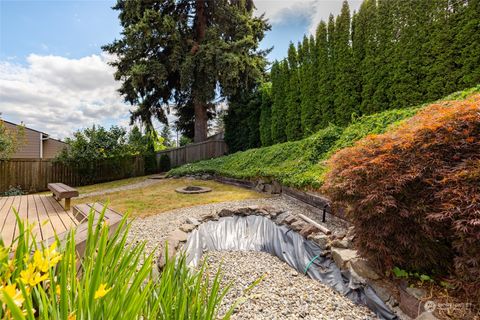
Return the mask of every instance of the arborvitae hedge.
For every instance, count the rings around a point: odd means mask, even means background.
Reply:
[[[401,108],[438,99],[452,92],[475,86],[480,80],[480,0],[365,0],[356,14],[350,15],[348,3],[344,3],[340,15],[336,18],[330,16],[328,23],[321,21],[314,37],[306,38],[295,47],[292,43],[287,59],[272,64],[271,73],[272,88],[271,92],[270,139],[261,140],[263,145],[299,139],[331,124],[346,126],[356,116],[374,113],[394,108]],[[238,132],[236,125],[231,130]],[[257,115],[257,110],[251,110]]]

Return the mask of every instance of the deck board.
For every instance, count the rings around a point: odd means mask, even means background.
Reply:
[[[1,237],[8,247],[18,235],[18,227],[15,215],[13,209],[17,211],[20,217],[26,224],[33,225],[32,232],[38,241],[46,240],[52,237],[56,234],[58,235],[71,229],[80,223],[75,217],[72,210],[67,211],[50,195],[26,195],[22,196],[18,196],[0,197],[0,225]]]
[[[14,198],[12,204],[9,209],[5,218],[5,220],[2,231],[2,239],[3,237],[5,243],[7,244],[12,242],[15,231],[16,225],[16,220],[15,211],[18,211],[20,204],[21,200],[21,196],[14,196]]]
[[[7,197],[5,201],[4,205],[0,211],[0,230],[3,234],[3,230],[5,226],[6,220],[8,216],[9,211],[15,197],[13,196],[11,197]]]
[[[73,226],[78,225],[79,222],[75,218],[72,212],[72,210],[65,211],[61,204],[52,197],[46,197],[45,200],[49,201],[50,205],[60,218],[61,218],[64,225],[67,229],[71,227],[73,224]]]
[[[90,204],[80,204],[67,211],[50,195],[26,195],[20,196],[0,197],[0,224],[1,236],[6,246],[10,246],[19,233],[17,221],[14,213],[14,209],[18,211],[19,216],[24,222],[26,226],[33,224],[32,232],[37,241],[51,241],[55,234],[60,237],[68,231],[75,228],[78,239],[76,237],[78,252],[83,252],[85,244],[88,225],[85,218],[92,208],[95,212],[93,224],[95,225],[98,221],[103,205],[98,203]],[[122,217],[119,213],[107,208],[105,212],[105,218],[112,227],[111,231],[115,229],[119,224]]]
[[[60,216],[50,202],[46,197],[39,197],[42,202],[45,209],[48,214],[50,223],[57,234],[67,231],[67,227]]]

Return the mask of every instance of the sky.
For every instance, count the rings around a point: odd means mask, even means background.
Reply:
[[[121,84],[112,79],[114,70],[107,62],[112,58],[101,51],[101,46],[111,42],[120,36],[121,28],[118,21],[118,12],[111,9],[116,1],[108,0],[47,0],[26,1],[22,0],[0,0],[0,118],[16,123],[22,122],[27,126],[47,133],[55,138],[64,139],[75,131],[96,124],[108,127],[115,125],[129,126],[129,111],[133,107],[124,103],[117,90]],[[270,61],[285,58],[290,41],[296,43],[302,39],[304,34],[313,34],[319,21],[327,19],[330,13],[337,15],[340,11],[342,0],[254,0],[257,15],[265,14],[272,26],[272,30],[268,32],[261,44],[262,48],[274,48],[268,57]],[[351,11],[358,9],[361,0],[349,0]]]

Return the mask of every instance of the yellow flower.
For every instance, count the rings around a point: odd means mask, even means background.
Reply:
[[[33,265],[39,270],[45,273],[46,272],[47,272],[49,267],[49,263],[47,259],[44,258],[42,253],[41,252],[37,250],[34,254],[33,257]]]
[[[7,285],[4,287],[0,287],[0,300],[4,301],[3,295],[8,295],[14,302],[18,307],[21,307],[24,301],[24,298],[21,292],[21,291],[16,289],[16,284],[10,284],[12,285]]]
[[[50,247],[48,250],[44,250],[44,255],[49,262],[49,266],[52,267],[56,265],[62,258],[62,255],[56,251],[56,247],[57,243],[55,241]]]
[[[25,284],[33,287],[37,285],[39,283],[47,279],[48,279],[48,274],[41,275],[41,273],[36,271],[36,270],[35,266],[31,263],[27,264],[27,269],[20,272],[20,280]]]
[[[69,314],[67,320],[76,320],[76,315],[74,313],[70,313],[72,314]]]
[[[61,294],[61,289],[60,285],[57,284],[56,287],[56,294],[59,295]]]
[[[43,253],[37,250],[34,254],[33,257],[33,263],[35,267],[39,270],[44,273],[48,271],[50,269],[49,268],[53,267],[61,260],[62,256],[56,250],[56,243],[54,243],[49,247],[51,248],[43,250]]]
[[[99,288],[96,291],[94,297],[94,299],[98,299],[101,298],[107,294],[111,289],[111,288],[106,289],[106,284],[100,284]]]

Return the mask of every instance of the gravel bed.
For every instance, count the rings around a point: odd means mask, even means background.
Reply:
[[[178,209],[143,218],[137,218],[133,220],[130,232],[128,236],[129,242],[146,241],[146,247],[147,251],[154,250],[167,239],[168,234],[183,224],[188,217],[199,217],[204,214],[213,213],[225,208],[230,209],[240,208],[253,205],[264,206],[268,206],[284,210],[296,215],[303,214],[321,223],[321,211],[313,207],[291,198],[283,195],[266,198],[226,202],[196,206]],[[326,223],[322,223],[334,233],[346,232],[347,225],[344,221],[333,216],[327,215]]]
[[[207,252],[207,258],[209,263],[215,271],[221,264],[224,275],[223,285],[233,280],[233,287],[225,299],[221,311],[225,312],[237,299],[242,297],[246,299],[237,307],[232,319],[342,319],[376,319],[375,315],[365,307],[356,305],[348,299],[326,286],[301,274],[279,259],[267,253],[259,252],[223,251],[221,252]],[[166,239],[168,234],[184,223],[188,217],[199,217],[205,214],[215,213],[224,208],[235,209],[253,205],[274,207],[296,215],[301,213],[321,223],[321,211],[287,196],[282,195],[268,198],[236,201],[211,204],[178,209],[143,218],[137,218],[132,221],[128,239],[129,244],[145,240],[147,252],[157,249]],[[346,231],[347,225],[344,221],[328,215],[326,223],[322,223],[334,233],[341,233]],[[265,274],[264,279],[249,292],[244,292],[254,281]],[[154,254],[158,257],[158,251]]]
[[[367,307],[355,304],[345,297],[320,282],[311,279],[299,273],[287,264],[276,257],[264,252],[238,251],[222,251],[220,252],[207,252],[206,256],[210,267],[215,271],[221,265],[223,277],[222,283],[223,287],[232,281],[233,286],[225,298],[220,310],[223,315],[239,298],[242,302],[238,305],[231,319],[336,319],[378,319]],[[261,281],[249,291],[245,291],[253,282],[262,277]]]

